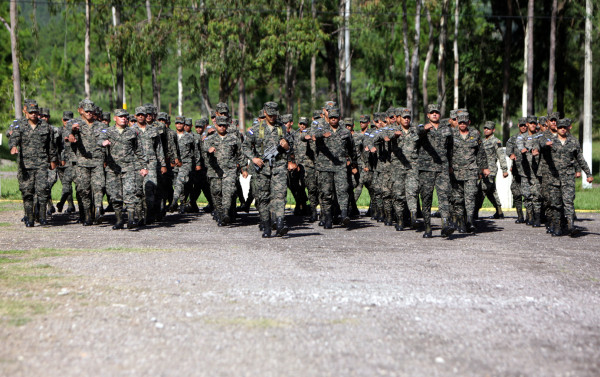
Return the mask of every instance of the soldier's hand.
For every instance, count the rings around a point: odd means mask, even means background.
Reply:
[[[331,133],[329,132],[327,132],[322,135],[324,136],[322,137],[327,138],[331,136]]]
[[[586,180],[587,180],[588,183],[592,183],[593,179],[593,176],[588,176]]]
[[[103,164],[104,169],[105,168],[107,167],[107,163],[105,161]]]
[[[354,175],[358,174],[358,169],[356,168],[352,168],[351,171],[352,174]]]
[[[384,140],[385,142],[389,142],[390,140],[390,138],[386,136],[385,135]]]
[[[60,166],[65,166],[66,162],[67,161],[62,160],[61,162],[60,160]]]
[[[298,169],[298,165],[294,162],[290,161],[289,163],[288,161],[288,167],[287,167],[289,171],[293,171]]]
[[[248,172],[246,170],[242,170],[241,174],[244,179],[247,179],[248,175]]]
[[[523,154],[528,152],[527,148],[523,148],[521,151],[522,155]]]
[[[201,166],[195,166],[195,170],[198,171],[202,170],[201,169]]]
[[[539,151],[537,149],[533,149],[532,151],[532,155],[535,156],[539,155]]]
[[[552,146],[553,144],[553,142],[551,141],[547,141],[546,144],[546,146]]]
[[[364,167],[363,170],[363,171],[368,172],[369,172],[369,168],[368,167]]]
[[[111,145],[111,142],[109,140],[105,140],[104,142],[103,140],[102,146],[107,147],[105,146]]]
[[[402,135],[402,131],[398,130],[397,131],[396,130],[394,134],[397,138],[398,137]]]
[[[261,168],[264,166],[264,163],[262,159],[257,157],[256,157],[252,159],[252,162],[257,166]]]
[[[314,141],[316,141],[316,138],[313,134],[312,139]]]
[[[142,169],[140,170],[140,174],[143,178],[144,177],[148,174],[148,170],[146,169]]]
[[[305,135],[304,138],[307,140],[311,140],[312,138],[313,137],[309,135]]]
[[[426,130],[430,130],[432,127],[433,129],[433,125],[430,123],[428,123],[424,125],[424,129]]]
[[[509,173],[508,172],[504,172],[503,175],[504,178],[508,177]]]
[[[14,155],[18,153],[18,148],[16,147],[12,147],[10,151],[11,154]]]
[[[215,132],[216,130],[214,127],[213,128],[209,128],[207,131],[207,134],[211,134]]]
[[[70,134],[68,137],[68,141],[71,143],[76,143],[77,140],[74,135]]]
[[[279,144],[282,148],[286,150],[286,151],[289,150],[290,147],[287,141],[288,140],[282,139],[279,142]]]
[[[485,177],[488,177],[490,174],[490,169],[486,169],[488,168],[484,169],[483,170],[482,172]]]
[[[50,170],[55,170],[57,166],[57,162],[51,161],[50,164]]]
[[[181,167],[182,166],[182,162],[178,159],[177,160],[176,158],[175,163],[177,167]]]
[[[211,154],[215,152],[216,151],[215,147],[211,147],[208,149],[208,153],[212,153]]]
[[[79,132],[80,128],[79,129],[79,125],[80,124],[76,123],[74,125],[73,123],[72,130],[74,132]]]
[[[575,173],[575,177],[578,178],[582,177],[581,176],[581,172],[579,171]]]
[[[166,174],[167,172],[167,168],[168,167],[164,166],[162,168],[161,166],[160,172],[161,170],[161,174]]]
[[[375,147],[371,147],[373,148],[370,148],[370,152],[372,153],[376,153],[377,149]]]
[[[515,154],[512,154],[508,157],[512,160],[516,160],[516,158]]]

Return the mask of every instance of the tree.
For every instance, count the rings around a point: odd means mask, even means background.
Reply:
[[[556,61],[555,57],[556,45],[556,21],[558,4],[558,0],[553,0],[552,3],[551,26],[550,33],[549,72],[548,84],[547,107],[547,112],[550,113],[553,111],[554,103],[555,69]]]
[[[13,75],[12,73],[13,90],[15,118],[20,120],[22,112],[21,91],[21,81],[19,60],[18,37],[18,10],[16,1],[10,1],[10,26],[4,18],[0,17],[0,21],[5,25],[10,34],[11,44],[12,66]]]

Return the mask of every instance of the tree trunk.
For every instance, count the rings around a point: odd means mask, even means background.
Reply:
[[[210,117],[210,113],[212,110],[212,105],[208,93],[209,78],[205,66],[205,62],[201,60],[200,65],[200,79],[201,99],[205,109],[208,117]]]
[[[181,39],[178,39],[177,43],[178,71],[178,75],[177,79],[178,85],[178,115],[181,116],[183,115],[183,86],[182,79],[183,81],[182,69],[182,58]]]
[[[115,56],[116,60],[116,93],[117,97],[116,104],[116,108],[123,108],[124,102],[124,84],[123,61],[123,55],[119,54]],[[120,24],[120,5],[117,1],[112,7],[113,19],[113,25],[116,34],[116,29]]]
[[[15,114],[15,119],[20,119],[22,115],[21,86],[20,69],[18,54],[18,9],[16,1],[11,1],[10,4],[10,29],[9,27],[11,42],[11,49],[13,72],[12,78],[13,82],[13,90]]]
[[[556,61],[556,72],[564,72],[566,64],[566,56],[567,52],[565,47],[567,44],[566,40],[568,25],[563,21],[564,11],[564,7],[558,11],[557,36]],[[565,116],[564,96],[566,80],[570,79],[563,74],[556,75],[555,91],[556,93],[556,110],[563,116]]]
[[[337,45],[333,43],[329,40],[325,40],[324,45],[326,56],[327,76],[329,84],[329,90],[328,99],[332,99],[335,98],[337,91],[337,77],[336,73],[337,59]]]
[[[344,50],[345,52],[345,40],[344,36],[345,32],[344,13],[345,9],[345,0],[339,0],[339,18],[340,22],[338,30],[338,73],[339,71],[337,88],[338,94],[338,99],[340,110],[341,115],[344,116],[345,110],[345,70],[346,66],[345,57]]]
[[[311,97],[311,111],[315,109],[316,105],[316,54],[313,54],[311,58],[310,71],[310,77]],[[313,19],[316,19],[316,9],[314,4],[314,0],[311,0],[311,11]]]
[[[454,83],[453,108],[456,109],[459,107],[459,64],[458,41],[459,17],[460,15],[459,0],[456,0],[455,8],[455,12],[454,39],[453,43],[454,63]]]
[[[285,104],[287,113],[291,113],[293,109],[293,104],[296,81],[296,66],[294,63],[294,53],[288,48],[285,55],[284,81],[285,95]],[[291,7],[289,1],[286,10],[286,34],[288,31],[288,27],[291,15]]]
[[[426,57],[424,64],[422,80],[423,106],[426,109],[429,102],[428,95],[427,83],[429,66],[432,59],[434,50],[433,27],[431,17],[430,10],[426,7],[426,16],[428,23],[429,31],[428,35],[429,43],[428,49]]]
[[[501,120],[502,126],[502,136],[503,142],[505,145],[510,135],[510,126],[508,121],[509,111],[509,94],[511,77],[510,72],[511,49],[512,43],[512,0],[507,0],[507,4],[508,16],[505,20],[504,48],[503,63],[503,80],[502,103],[502,116]]]
[[[592,12],[593,8],[592,4],[592,0],[586,0],[585,42],[584,82],[584,110],[583,129],[581,133],[583,136],[583,156],[590,168],[590,170],[593,169],[592,152],[592,66],[592,61],[593,55],[591,45],[592,47]],[[587,182],[585,173],[582,174],[582,187],[586,189],[592,188],[592,184]]]
[[[157,74],[157,60],[153,51],[150,55],[150,60],[152,76],[152,81],[153,103],[159,110],[160,108],[160,91]],[[152,12],[151,7],[150,0],[146,0],[145,4],[146,6],[146,11],[147,19],[149,23],[152,21]]]
[[[412,101],[406,104],[412,109],[412,114],[417,114],[418,104],[418,88],[419,66],[420,61],[419,58],[420,34],[420,24],[421,10],[422,0],[416,0],[415,25],[415,29],[414,44],[412,56],[411,69],[411,76],[412,82],[411,86],[412,90]]]
[[[344,54],[345,66],[344,70],[345,76],[345,85],[344,89],[345,93],[344,98],[344,107],[346,112],[346,116],[351,115],[351,86],[352,82],[351,77],[351,64],[350,41],[350,12],[351,0],[345,0],[345,10],[344,21],[345,25],[344,40]]]
[[[84,53],[84,88],[85,96],[88,100],[90,97],[90,0],[86,0],[85,3],[86,16],[85,23],[85,30]]]
[[[445,62],[446,52],[445,47],[447,39],[447,32],[448,14],[449,0],[443,0],[442,9],[442,14],[440,22],[439,49],[438,47],[437,82],[437,103],[441,105],[441,113],[445,115],[446,107],[446,101]]]
[[[549,68],[548,90],[547,97],[547,110],[548,114],[553,111],[554,103],[555,70],[556,60],[555,56],[556,48],[556,21],[558,2],[557,0],[553,0],[552,3],[551,28],[550,29],[550,45]]]
[[[410,60],[410,52],[408,42],[408,30],[407,7],[406,0],[403,0],[402,4],[403,16],[403,39],[404,59],[405,69],[406,91],[407,101],[406,103],[407,107],[411,107],[413,94],[412,85],[413,82],[411,77]]]
[[[246,101],[246,97],[245,84],[244,80],[241,76],[238,81],[239,96],[238,107],[239,129],[240,131],[245,132],[245,121]]]
[[[534,50],[534,0],[528,0],[528,9],[527,26],[528,46],[529,44],[527,59],[527,115],[534,114],[534,92],[533,88]]]

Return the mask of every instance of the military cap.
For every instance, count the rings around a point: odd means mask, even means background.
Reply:
[[[185,117],[181,116],[177,116],[175,119],[175,123],[178,123],[185,124]]]
[[[565,119],[559,119],[557,122],[557,128],[568,128],[568,124],[565,121]]]
[[[440,125],[443,126],[448,126],[449,124],[449,118],[444,118],[440,120]]]
[[[24,106],[25,106],[31,103],[36,104],[37,104],[37,101],[34,99],[25,99],[24,102]]]
[[[527,123],[537,123],[537,117],[534,115],[528,115],[526,118]]]
[[[343,123],[346,126],[354,126],[354,119],[352,118],[344,118]]]
[[[285,114],[281,116],[281,121],[284,123],[292,122],[293,120],[293,115],[291,114]]]
[[[464,114],[461,114],[457,116],[457,119],[458,123],[463,123],[461,122],[468,123],[469,121],[469,116]]]
[[[197,127],[206,127],[206,126],[208,123],[208,119],[203,117],[198,120],[196,120],[195,125]]]
[[[221,114],[229,114],[229,108],[227,104],[223,102],[219,102],[216,106],[216,112],[220,113]]]
[[[263,110],[262,108],[259,112],[258,117],[259,118],[265,118],[264,108]]]
[[[229,124],[229,120],[227,116],[217,116],[216,119],[216,124],[219,125],[223,125],[228,126]]]
[[[328,111],[334,108],[337,108],[337,103],[334,101],[326,101],[323,106],[323,108],[324,108]]]
[[[157,120],[168,120],[168,114],[165,112],[159,112],[157,116]]]
[[[278,113],[278,104],[275,102],[270,101],[265,103],[263,108],[266,114],[271,116],[279,114]]]
[[[320,119],[322,116],[322,110],[314,110],[313,113],[313,117],[316,121],[316,119]]]
[[[564,120],[567,125],[567,126],[571,126],[572,122],[573,121],[569,118],[564,118]]]
[[[114,112],[116,117],[127,116],[131,115],[126,111],[128,110],[122,109],[115,109]]]
[[[540,116],[538,119],[538,123],[543,124],[545,124],[548,119],[546,116]],[[557,117],[556,119],[558,119]]]
[[[300,117],[298,123],[299,124],[303,124],[308,125],[309,123],[309,121],[307,117]]]
[[[412,112],[410,108],[400,108],[399,116],[403,117],[401,118],[408,117],[412,118]]]
[[[389,117],[396,116],[396,108],[392,107],[389,107],[386,111],[386,116]]]
[[[73,119],[73,112],[71,111],[64,111],[63,114],[62,119],[64,120],[68,120]]]
[[[35,113],[33,112],[39,113],[39,111],[40,111],[38,106],[37,103],[28,103],[26,106],[26,111],[29,113]]]
[[[551,120],[554,119],[558,121],[560,119],[560,115],[559,112],[553,112],[548,114],[547,119]]]
[[[366,123],[370,122],[370,116],[368,115],[361,115],[359,121],[361,123]]]
[[[84,100],[80,101],[78,107],[83,109],[85,111],[94,111],[94,102],[88,99],[82,99]],[[86,108],[88,109],[90,110],[86,110]]]
[[[190,128],[193,124],[193,122],[192,118],[185,118],[185,124],[186,126],[190,126]]]
[[[146,114],[156,114],[157,110],[157,108],[152,104],[146,104],[144,105],[146,109]]]
[[[518,121],[518,125],[525,125],[527,122],[527,118],[525,117],[520,117]]]
[[[216,116],[216,114],[215,110],[212,110],[210,113],[210,117],[213,118],[217,117]]]
[[[147,114],[145,106],[139,106],[135,108],[135,115],[142,114],[146,115]]]
[[[239,124],[239,120],[234,118],[235,119],[231,119],[231,125],[235,127],[237,127]]]
[[[96,107],[95,111],[99,114],[102,114],[103,110],[101,107],[97,106]]]
[[[103,112],[102,115],[102,120],[109,121],[110,121],[111,113],[109,112]]]
[[[340,116],[340,112],[338,108],[332,108],[328,110],[328,114],[330,118],[338,118],[338,120]]]
[[[452,119],[456,119],[458,114],[457,115],[457,110],[455,109],[451,110],[450,111],[450,118]]]
[[[466,114],[464,113],[469,114],[468,109],[464,108],[460,108],[456,110],[457,114],[457,116],[461,114]]]
[[[40,106],[39,110],[39,114],[41,115],[50,117],[50,112],[49,108],[41,108]]]
[[[495,129],[495,123],[492,121],[486,121],[483,128],[486,129],[484,128],[491,129]]]
[[[135,115],[131,114],[129,116],[129,121],[133,123],[134,122],[136,122],[136,118]]]
[[[440,111],[440,106],[437,104],[428,104],[427,108],[427,112],[428,114],[434,112],[442,113]]]

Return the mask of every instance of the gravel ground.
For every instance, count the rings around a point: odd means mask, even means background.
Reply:
[[[0,375],[5,376],[342,376],[446,376],[600,376],[600,214],[578,214],[585,232],[577,238],[551,238],[541,229],[514,224],[514,218],[481,221],[479,234],[424,240],[417,231],[398,232],[364,218],[354,221],[351,229],[336,228],[327,232],[313,224],[294,222],[289,238],[261,240],[255,212],[243,216],[244,226],[217,228],[207,215],[170,215],[173,223],[136,231],[113,231],[106,225],[85,228],[56,217],[61,226],[27,229],[19,222],[22,210],[1,211],[0,249],[76,249],[58,256],[48,256],[35,261],[50,265],[66,277],[33,294],[53,303],[52,308],[19,327],[0,321]]]

